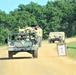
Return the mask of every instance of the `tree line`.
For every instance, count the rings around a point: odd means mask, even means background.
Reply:
[[[60,31],[61,31],[65,32],[66,36],[67,37],[71,37],[76,35],[76,0],[57,0],[53,1],[52,0],[48,1],[46,5],[42,6],[36,3],[32,2],[29,3],[31,4],[23,5],[25,4],[20,4],[17,9],[14,9],[14,11],[10,11],[8,15],[6,12],[0,10],[0,43],[2,44],[4,43],[4,39],[8,36],[8,33],[16,31],[18,31],[18,27],[20,26],[21,28],[29,26],[32,24],[38,24],[43,30],[43,39],[47,39],[49,34],[49,32]]]

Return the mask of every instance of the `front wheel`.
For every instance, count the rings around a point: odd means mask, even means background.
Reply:
[[[39,47],[43,46],[42,45],[42,41],[39,42]]]
[[[49,43],[51,43],[51,40],[48,40]]]

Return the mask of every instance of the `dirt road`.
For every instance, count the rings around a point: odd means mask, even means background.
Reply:
[[[38,54],[38,58],[36,59],[32,58],[32,55],[28,53],[22,52],[24,53],[19,53],[15,55],[14,54],[14,59],[9,60],[8,57],[7,47],[0,47],[0,75],[76,75],[76,60],[71,59],[66,56],[58,56],[57,50],[57,46],[55,42],[55,44],[49,44],[48,42],[44,42],[42,47],[40,48],[39,49]],[[67,39],[66,41],[67,43],[72,41],[76,41],[76,39],[74,38],[70,39]]]

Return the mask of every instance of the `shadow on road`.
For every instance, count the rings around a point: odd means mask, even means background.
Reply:
[[[9,60],[9,58],[0,58],[0,60]]]
[[[14,57],[11,59],[31,59],[33,57]],[[3,58],[0,58],[0,60],[12,60],[7,57]]]

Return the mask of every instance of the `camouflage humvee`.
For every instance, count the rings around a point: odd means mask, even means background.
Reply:
[[[27,52],[31,54],[32,54],[33,57],[36,58],[38,57],[38,42],[37,38],[38,38],[36,34],[37,33],[31,32],[27,32],[29,33],[12,33],[8,35],[8,42],[7,40],[8,46],[8,55],[10,59],[14,56],[12,55],[14,55],[19,52]]]
[[[49,34],[49,38],[48,39],[49,43],[53,42],[54,44],[55,41],[64,42],[65,40],[65,33],[63,32],[50,32]]]

